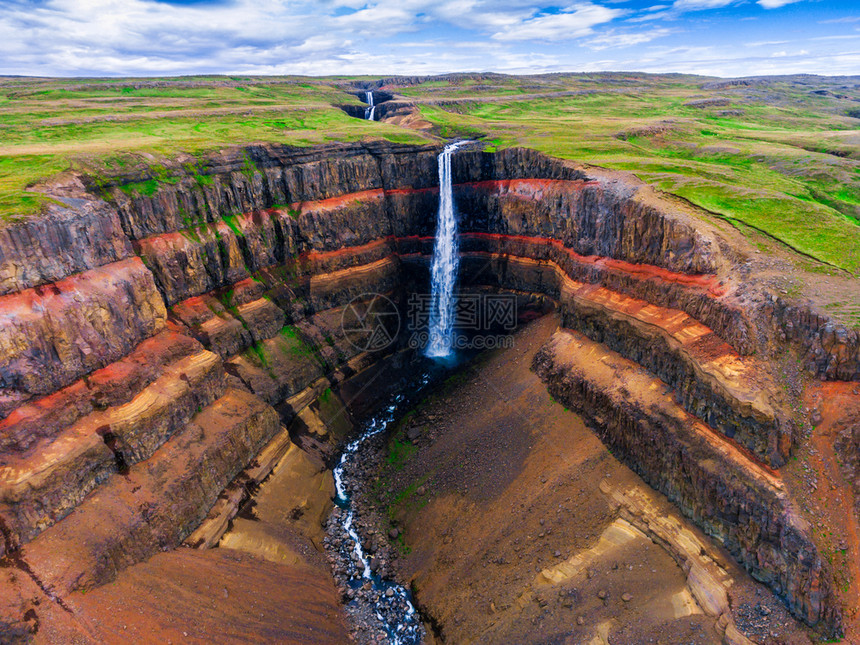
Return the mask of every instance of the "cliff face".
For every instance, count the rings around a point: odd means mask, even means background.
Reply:
[[[116,206],[124,233],[133,241],[180,230],[193,237],[195,230],[216,224],[211,236],[223,235],[223,219],[282,206],[295,213],[301,204],[339,198],[344,202],[361,201],[368,191],[382,191],[387,223],[393,236],[432,235],[438,148],[369,144],[320,146],[312,150],[260,146],[226,153],[190,167],[176,164],[154,194],[138,194],[134,186],[164,175],[142,170],[111,178],[85,181],[91,190],[106,194]],[[577,167],[522,148],[492,153],[465,150],[455,155],[453,170],[465,230],[552,239],[587,258],[613,258],[683,273],[718,274],[722,279],[732,272],[735,257],[721,252],[726,243],[715,230],[657,198],[630,176]],[[853,379],[860,376],[860,338],[856,332],[803,305],[780,297],[771,310],[760,296],[748,301],[745,284],[730,284],[717,305],[693,304],[671,293],[662,294],[663,301],[700,319],[745,355],[757,350],[763,336],[795,344],[808,371],[827,379]],[[347,234],[355,231],[352,217],[342,217],[347,227],[336,229],[327,246],[315,246],[319,240],[311,238],[292,252],[359,244]],[[774,321],[769,329],[755,329],[741,312],[754,306]],[[574,270],[590,272],[589,280],[604,282],[612,277],[594,275],[593,262]],[[225,252],[235,256],[221,265],[234,267],[236,248],[228,242]],[[363,229],[365,241],[381,232]],[[519,179],[558,180],[507,183]],[[46,272],[40,266],[32,273]]]
[[[559,332],[535,357],[535,370],[548,384],[551,394],[596,424],[603,439],[650,484],[669,498],[710,535],[722,543],[755,578],[771,585],[797,616],[810,624],[839,625],[841,619],[827,573],[808,525],[793,509],[780,478],[729,443],[717,441],[710,430],[694,416],[679,410],[677,403],[658,389],[661,382],[636,370],[634,364],[575,333]]]
[[[166,315],[165,305],[155,287],[152,275],[138,258],[131,258],[68,277],[45,287],[36,287],[3,297],[0,361],[1,379],[8,410],[16,404],[36,396],[49,394],[92,371],[124,356],[142,341],[164,327]]]
[[[423,274],[431,251],[438,190],[435,148],[368,143],[302,149],[262,146],[227,152],[196,163],[133,171],[109,178],[68,179],[52,188],[59,203],[35,220],[10,225],[0,232],[0,520],[5,549],[17,557],[50,598],[111,580],[124,568],[183,542],[227,485],[320,389],[374,360],[349,342],[340,327],[343,306],[360,294],[385,293],[397,300],[406,277]],[[662,201],[633,180],[515,149],[494,153],[466,150],[454,157],[455,194],[462,220],[463,281],[472,285],[545,295],[559,303],[566,325],[648,369],[676,392],[677,406],[765,469],[782,467],[798,439],[798,431],[762,349],[775,331],[758,329],[749,313],[750,287],[734,278],[735,254],[716,230]],[[838,626],[838,611],[813,542],[799,524],[785,540],[740,539],[762,523],[783,522],[784,506],[769,502],[714,523],[709,498],[725,484],[719,468],[709,474],[715,486],[686,488],[675,496],[680,506],[773,587],[807,622]],[[822,378],[856,378],[860,373],[857,336],[814,313],[801,314],[784,303],[777,305],[777,320],[793,319],[790,338],[808,365]],[[667,488],[658,472],[681,478],[684,462],[662,463],[631,443],[627,457],[657,488]],[[707,440],[682,424],[675,430],[652,426],[655,443],[670,430],[699,451]],[[606,441],[617,442],[636,425],[621,421]],[[750,500],[762,492],[740,484],[733,496]],[[565,376],[545,368],[552,387]],[[802,556],[789,556],[796,543],[804,545]],[[787,573],[775,572],[781,557]]]
[[[79,179],[72,177],[64,177],[50,188],[56,203],[49,204],[45,213],[39,217],[11,223],[0,229],[0,296],[60,280],[70,275],[127,258],[133,253],[128,240],[123,234],[116,210],[87,192]]]

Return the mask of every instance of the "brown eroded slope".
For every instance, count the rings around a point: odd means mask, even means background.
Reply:
[[[75,594],[68,599],[78,619],[92,636],[94,642],[155,644],[176,643],[346,643],[347,639],[334,588],[319,572],[308,566],[285,566],[230,549],[198,550],[180,549],[158,555],[125,571],[118,580],[85,594]]]
[[[0,235],[0,354],[0,514],[9,565],[45,602],[8,611],[10,625],[30,632],[49,621],[56,606],[113,580],[126,585],[123,570],[178,545],[213,546],[235,518],[224,542],[281,564],[301,566],[324,508],[325,476],[305,458],[286,470],[318,490],[294,496],[292,476],[263,484],[253,520],[238,509],[283,455],[331,454],[346,431],[329,425],[320,403],[347,379],[375,361],[349,344],[341,331],[341,311],[354,295],[374,292],[401,300],[426,286],[437,196],[436,149],[370,143],[312,149],[260,146],[225,151],[192,168],[173,162],[156,179],[149,168],[132,167],[111,178],[83,178],[107,203],[77,188],[37,220],[9,224]],[[857,580],[836,586],[827,546],[807,516],[809,497],[786,476],[806,426],[797,402],[804,381],[860,376],[860,337],[811,306],[761,284],[753,251],[689,209],[665,202],[630,177],[556,160],[519,148],[497,153],[465,148],[454,160],[454,189],[462,224],[462,282],[476,289],[514,291],[521,300],[557,304],[567,330],[554,334],[539,368],[553,395],[588,418],[604,443],[771,588],[796,617],[828,634],[836,634]],[[528,355],[493,367],[510,406],[488,405],[488,393],[469,387],[440,420],[452,419],[473,431],[464,437],[457,427],[431,448],[440,479],[399,488],[394,512],[406,512],[421,484],[448,501],[433,501],[443,526],[462,509],[460,547],[473,563],[502,567],[512,578],[489,580],[508,595],[505,630],[526,624],[512,616],[514,602],[529,619],[559,620],[543,587],[575,588],[584,561],[601,562],[615,544],[645,544],[652,533],[690,572],[681,588],[667,578],[644,605],[651,588],[626,577],[632,639],[656,618],[665,621],[698,602],[715,630],[731,634],[725,582],[736,579],[729,566],[713,568],[693,546],[703,538],[655,520],[675,512],[646,495],[640,481],[612,461],[593,435],[554,405],[528,368]],[[479,533],[504,540],[503,521],[518,522],[511,532],[557,516],[569,526],[527,533],[501,557],[471,540]],[[578,511],[549,484],[567,476],[591,514]],[[619,628],[588,612],[579,627],[594,627],[587,637]],[[483,614],[461,595],[459,608],[478,634]],[[464,570],[453,555],[451,575],[478,581],[483,567]],[[444,557],[457,535],[433,545]],[[621,488],[604,483],[604,461]],[[395,463],[409,464],[410,442]],[[831,516],[823,527],[830,531],[842,520]],[[558,456],[571,470],[560,475]]]
[[[399,441],[415,435],[415,449],[406,460],[390,457],[381,470],[384,510],[402,530],[405,550],[400,557],[400,573],[413,584],[417,600],[446,642],[479,643],[643,643],[654,637],[663,643],[747,643],[734,627],[761,643],[807,643],[805,633],[765,588],[754,582],[734,562],[614,456],[580,418],[554,401],[530,366],[535,353],[556,328],[558,318],[548,315],[516,334],[514,349],[501,350],[468,370],[439,395],[430,398],[400,430]]]

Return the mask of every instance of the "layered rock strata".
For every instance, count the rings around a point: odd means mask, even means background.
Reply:
[[[294,214],[299,206],[340,196],[329,208],[355,201],[358,209],[384,216],[373,221],[388,227],[395,236],[432,234],[432,219],[425,215],[434,208],[435,148],[415,148],[376,144],[308,150],[261,147],[238,151],[200,163],[192,173],[178,166],[173,177],[153,194],[137,194],[133,188],[154,179],[144,171],[98,183],[116,203],[124,231],[134,240],[186,229],[189,237],[200,235],[200,227],[239,215],[279,206]],[[733,252],[725,257],[726,242],[711,228],[656,199],[629,177],[566,164],[527,150],[512,149],[493,154],[464,151],[453,160],[457,195],[465,230],[544,237],[589,259],[608,258],[647,264],[679,272],[716,273],[722,278],[731,271]],[[665,302],[703,321],[743,354],[758,351],[764,336],[784,338],[797,344],[810,371],[825,378],[850,379],[860,374],[859,341],[856,331],[831,322],[825,315],[784,299],[773,299],[777,306],[770,310],[760,294],[744,293],[740,285],[727,284],[726,294],[717,305],[700,301],[696,303]],[[380,237],[382,233],[351,222],[342,231],[350,245]],[[776,324],[768,329],[756,328],[742,311],[761,308]],[[222,255],[232,256],[221,266],[235,269],[235,245],[227,239]],[[585,266],[591,281],[603,280],[601,267]],[[374,198],[367,192],[383,190],[382,205],[365,205]],[[223,226],[216,226],[206,238],[223,234]]]
[[[780,395],[775,381],[768,376],[768,365],[752,357],[740,355],[707,326],[680,310],[662,306],[604,287],[575,280],[556,262],[504,254],[466,251],[463,255],[463,280],[519,292],[543,293],[557,302],[561,310],[563,326],[581,332],[643,366],[672,386],[679,402],[688,410],[774,467],[784,465],[790,453],[796,431],[795,424],[783,408],[785,401]],[[708,298],[708,281],[686,288],[691,295]],[[668,275],[663,280],[684,280],[684,275]]]
[[[399,303],[404,287],[421,284],[431,249],[437,196],[436,148],[369,143],[302,149],[260,145],[160,168],[141,168],[108,178],[67,179],[52,188],[57,201],[41,217],[5,227],[0,236],[0,510],[5,548],[21,557],[29,576],[52,598],[107,581],[125,567],[184,541],[197,527],[232,480],[274,436],[329,385],[373,362],[340,331],[343,307],[360,294],[385,293]],[[464,285],[543,295],[560,304],[566,324],[650,371],[675,391],[673,416],[694,415],[708,431],[689,440],[691,454],[725,444],[755,472],[769,473],[785,463],[800,437],[768,360],[768,342],[780,332],[797,348],[807,368],[823,379],[859,377],[858,336],[803,306],[767,298],[735,278],[741,254],[713,226],[661,200],[631,178],[552,159],[529,150],[513,149],[495,153],[466,150],[454,157],[455,196],[461,216]],[[748,569],[765,578],[804,620],[838,626],[838,612],[814,547],[791,522],[784,541],[755,537],[759,518],[785,515],[776,502],[714,526],[699,500],[678,495],[678,504],[731,547]],[[658,464],[636,445],[629,448],[629,460],[659,488],[658,470],[672,466],[676,478],[687,463]],[[773,563],[798,543],[806,555],[780,575]],[[762,330],[750,309],[774,313],[776,326]],[[712,480],[728,486],[718,468]],[[338,437],[321,440],[330,451]]]
[[[822,623],[838,628],[839,614],[825,565],[812,538],[811,526],[795,510],[777,473],[760,464],[733,443],[678,406],[665,383],[638,369],[636,364],[572,331],[560,331],[535,357],[535,369],[547,383],[551,394],[593,423],[604,441],[650,484],[664,494],[709,534],[724,545],[756,578],[769,584],[787,603],[794,613],[811,625]]]

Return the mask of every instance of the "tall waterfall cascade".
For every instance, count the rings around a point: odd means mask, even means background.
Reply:
[[[453,354],[455,297],[454,292],[458,274],[459,258],[457,236],[457,223],[453,197],[451,161],[454,152],[468,141],[462,141],[447,145],[438,157],[438,168],[440,191],[437,225],[431,269],[431,293],[429,319],[428,342],[425,352],[426,356],[433,358],[443,358]]]
[[[368,107],[365,110],[365,120],[374,120],[375,109],[373,93],[370,89],[366,93],[366,102],[368,103]]]

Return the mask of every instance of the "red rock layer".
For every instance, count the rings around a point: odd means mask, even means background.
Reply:
[[[534,366],[553,396],[592,421],[599,422],[601,438],[638,471],[647,482],[666,495],[709,534],[724,545],[758,580],[765,581],[785,600],[792,612],[810,625],[819,625],[832,634],[841,630],[841,614],[828,567],[820,555],[808,523],[795,511],[778,474],[763,467],[677,406],[665,384],[642,370],[638,365],[573,332],[559,331],[535,357]]]
[[[7,548],[26,543],[20,555],[31,580],[61,596],[111,579],[118,571],[180,541],[194,528],[226,485],[277,428],[276,404],[287,415],[300,392],[360,354],[339,331],[343,305],[362,292],[390,292],[422,270],[430,249],[436,202],[436,149],[369,144],[311,151],[262,146],[212,157],[202,178],[182,172],[152,195],[135,195],[119,186],[148,179],[138,173],[118,180],[107,191],[117,211],[89,199],[86,205],[53,212],[38,224],[0,234],[0,339],[0,514]],[[484,286],[544,294],[562,303],[566,322],[650,369],[675,388],[682,406],[724,435],[704,434],[695,449],[740,444],[773,467],[786,459],[792,440],[779,415],[750,394],[757,381],[747,375],[755,361],[738,357],[759,347],[762,333],[744,312],[744,286],[729,279],[733,259],[725,257],[719,234],[709,226],[648,195],[632,180],[622,182],[525,149],[492,154],[466,150],[455,158],[455,189],[461,218],[464,277],[478,276]],[[798,321],[787,336],[808,352],[811,369],[826,378],[859,374],[858,335],[776,303],[775,317]],[[828,614],[811,578],[790,588],[792,607],[809,620]],[[21,244],[39,234],[48,236],[28,258]],[[128,258],[131,244],[140,257]]]
[[[49,394],[81,377],[126,355],[140,342],[163,328],[166,316],[164,303],[155,287],[152,275],[137,257],[78,274],[44,287],[37,287],[0,298],[0,416],[5,416],[23,402],[35,396]]]

